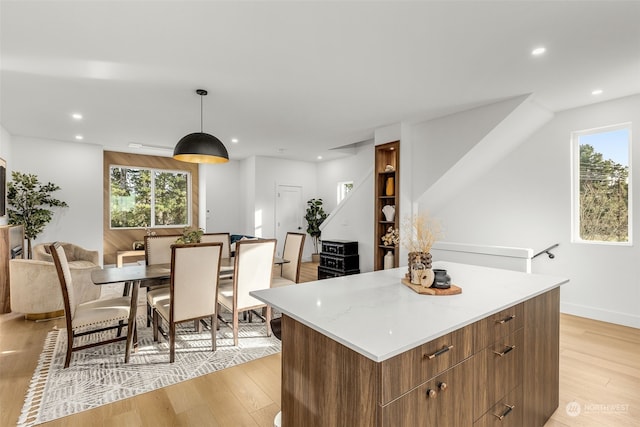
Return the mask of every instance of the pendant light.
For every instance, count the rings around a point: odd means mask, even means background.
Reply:
[[[201,98],[201,131],[184,136],[177,144],[174,149],[173,158],[181,161],[193,163],[224,163],[229,161],[228,153],[222,142],[215,136],[202,132],[203,120],[203,96],[206,96],[208,92],[202,88],[195,91]]]

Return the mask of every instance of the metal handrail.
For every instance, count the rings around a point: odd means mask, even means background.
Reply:
[[[550,259],[556,258],[555,257],[555,255],[549,251],[559,246],[559,243],[555,243],[557,244],[552,245],[545,249],[544,249],[533,256],[532,259],[533,259],[541,255],[546,253]]]

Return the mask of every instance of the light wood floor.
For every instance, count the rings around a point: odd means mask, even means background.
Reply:
[[[249,426],[272,427],[275,414],[280,410],[280,354],[260,359],[241,365],[48,423],[43,426],[199,426]],[[551,427],[580,426],[640,426],[640,330],[562,314],[560,328],[560,406],[546,426]],[[40,322],[25,321],[19,314],[0,314],[0,426],[15,426],[23,404],[23,399],[42,348],[44,337],[56,325],[63,327],[63,322],[59,320]],[[315,280],[317,264],[305,263],[302,272],[302,281]],[[570,416],[565,408],[569,404],[580,409],[580,415]]]

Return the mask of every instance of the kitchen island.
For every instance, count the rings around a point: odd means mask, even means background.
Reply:
[[[406,268],[379,271],[254,292],[254,296],[282,312],[282,426],[475,426],[494,425],[542,426],[558,405],[558,381],[559,287],[567,279],[438,261],[432,267],[446,269],[455,284],[462,288],[462,294],[449,296],[420,295],[400,283]]]

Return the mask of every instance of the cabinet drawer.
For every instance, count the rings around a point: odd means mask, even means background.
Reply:
[[[321,252],[330,254],[339,255],[353,255],[358,254],[358,241],[341,241],[337,240],[333,241],[324,240],[322,243]]]
[[[327,268],[340,271],[344,271],[355,270],[359,269],[359,255],[339,256],[334,256],[323,253],[320,256],[320,266]]]
[[[519,385],[516,389],[510,392],[479,419],[474,423],[474,427],[520,427],[524,425],[523,409],[523,387]]]
[[[511,334],[498,340],[473,357],[475,370],[474,387],[474,420],[478,418],[510,392],[522,383],[524,347],[524,327]]]
[[[476,322],[475,343],[475,352],[482,350],[499,339],[512,333],[523,326],[524,322],[524,316],[523,303],[505,309],[486,318]]]
[[[343,276],[355,274],[359,274],[361,270],[349,270],[343,272],[331,269],[324,268],[319,266],[317,270],[318,280]]]
[[[465,361],[421,385],[398,399],[381,408],[382,427],[449,427],[471,426],[473,421],[469,409],[469,403],[472,398],[472,389],[469,385],[473,375],[472,365],[470,361]]]
[[[473,324],[453,332],[398,355],[381,363],[381,404],[385,404],[432,378],[471,356],[473,344]]]

